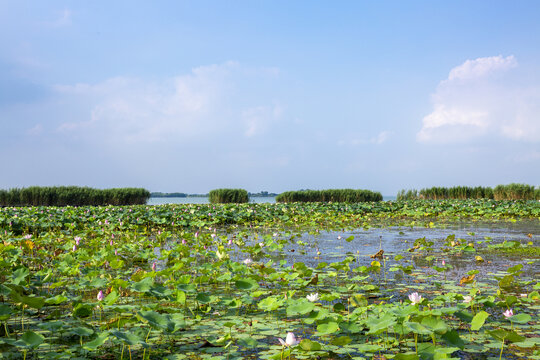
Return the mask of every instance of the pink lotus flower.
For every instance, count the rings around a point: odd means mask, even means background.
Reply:
[[[73,249],[72,249],[74,253],[77,249],[77,246],[75,245],[73,245]]]
[[[119,250],[115,249],[115,256],[118,256],[118,251]]]
[[[442,266],[445,266],[445,260],[442,260]]]
[[[297,345],[299,342],[296,338],[294,334],[295,333],[289,332],[288,331],[285,341],[283,339],[279,338],[278,339],[282,346],[284,346],[288,347]]]
[[[509,318],[513,316],[514,315],[512,309],[510,309],[506,310],[504,313],[503,311],[503,315],[507,318]]]
[[[104,295],[102,291],[100,290],[97,295],[97,299],[98,301],[102,301],[104,299]]]
[[[76,243],[77,247],[79,245],[81,238],[78,236],[77,235],[74,239]]]
[[[156,271],[156,266],[157,268],[156,262],[153,262],[152,267],[152,271],[156,272],[154,271]]]

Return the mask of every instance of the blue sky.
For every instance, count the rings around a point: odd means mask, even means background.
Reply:
[[[142,186],[152,191],[206,192],[217,187],[240,187],[252,192],[336,188],[366,188],[394,196],[399,189],[457,185],[486,186],[516,182],[539,185],[540,169],[540,1],[338,1],[164,1],[154,2],[6,1],[0,0],[0,150],[3,155],[0,189],[36,185],[76,185],[98,187]]]

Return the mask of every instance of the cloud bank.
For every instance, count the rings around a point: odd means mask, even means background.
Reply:
[[[519,77],[518,62],[514,56],[504,57],[500,55],[469,60],[451,70],[447,79],[441,81],[432,97],[433,111],[423,118],[423,127],[417,134],[417,140],[426,143],[446,143],[467,142],[480,139],[509,139],[514,141],[535,142],[540,141],[540,121],[538,117],[540,113],[540,85],[527,83]]]
[[[129,144],[140,143],[162,143],[184,141],[200,136],[209,137],[225,133],[235,133],[250,137],[264,134],[272,124],[281,118],[282,112],[278,103],[261,95],[250,103],[242,104],[241,97],[243,92],[241,88],[250,82],[268,76],[268,72],[245,71],[239,64],[232,62],[223,64],[197,67],[188,74],[155,81],[151,81],[135,78],[119,77],[108,79],[100,83],[94,84],[59,85],[54,88],[60,96],[76,106],[82,112],[76,116],[76,121],[69,120],[62,123],[55,129],[60,133],[70,136],[82,137]]]

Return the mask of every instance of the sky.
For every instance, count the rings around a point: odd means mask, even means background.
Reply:
[[[512,183],[540,184],[540,1],[264,1],[258,0],[240,1],[12,1],[0,0],[0,151],[3,159],[0,174],[0,188],[72,185],[100,188],[143,187],[151,191],[201,193],[224,187],[273,192],[304,189],[358,188],[394,195],[401,189],[418,189],[435,186],[493,186]]]

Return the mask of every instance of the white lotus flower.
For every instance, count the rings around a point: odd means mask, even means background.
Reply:
[[[288,347],[297,345],[299,342],[296,338],[293,332],[288,332],[286,338],[284,342],[283,339],[279,338],[278,339],[282,346],[284,346]]]
[[[246,265],[248,265],[252,263],[253,261],[249,258],[247,258],[242,262]]]
[[[470,303],[472,301],[472,297],[468,295],[466,296],[464,296],[463,303]]]
[[[408,296],[410,301],[411,301],[413,305],[421,303],[423,300],[422,296],[417,293],[419,292],[414,292]]]
[[[305,297],[311,302],[314,302],[318,300],[319,300],[319,294],[317,293],[312,293],[314,294],[310,294]]]

